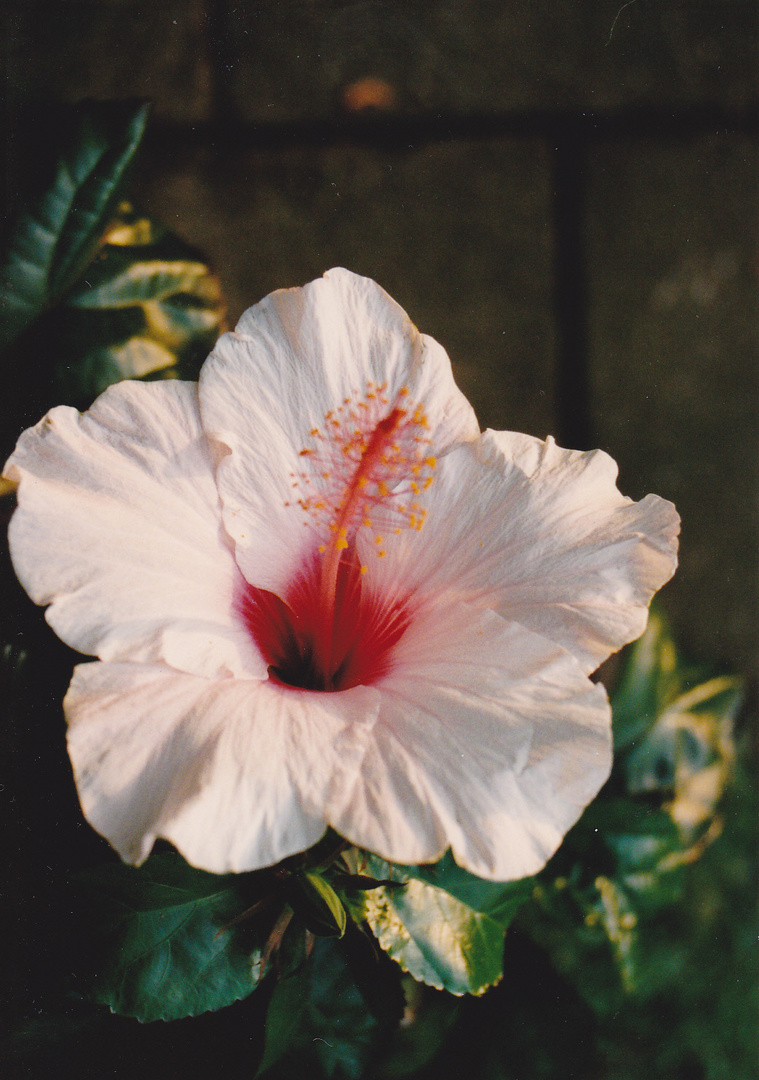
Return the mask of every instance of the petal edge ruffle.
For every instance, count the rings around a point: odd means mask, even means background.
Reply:
[[[386,564],[372,569],[384,588],[392,588],[395,565],[411,566],[414,587],[487,607],[559,644],[577,657],[586,673],[592,672],[613,652],[639,636],[645,628],[650,598],[676,571],[679,518],[672,504],[652,494],[636,503],[620,494],[616,486],[617,466],[603,451],[581,452],[562,449],[550,438],[544,441],[517,433],[486,431],[478,440],[456,449],[439,462],[429,496],[423,540],[410,533],[388,539]]]
[[[395,862],[414,864],[436,861],[450,846],[458,863],[472,873],[492,880],[515,880],[538,871],[557,848],[563,836],[607,778],[611,761],[610,709],[603,687],[590,683],[571,654],[547,640],[492,613],[461,605],[458,609],[433,610],[416,620],[399,647],[395,670],[378,685],[382,697],[378,720],[372,729],[344,736],[364,738],[364,752],[352,784],[334,797],[329,808],[330,821],[346,838]]]
[[[108,389],[84,415],[69,407],[54,408],[36,427],[24,432],[6,466],[6,475],[19,484],[18,504],[9,528],[11,554],[17,577],[35,602],[50,605],[45,616],[54,630],[71,647],[104,660],[163,661],[172,667],[199,674],[231,674],[265,678],[266,668],[235,610],[236,598],[242,582],[223,528],[214,477],[215,447],[207,442],[200,426],[196,385],[175,381],[153,383],[123,382]]]

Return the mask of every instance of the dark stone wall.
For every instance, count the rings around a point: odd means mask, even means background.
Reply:
[[[209,254],[228,295],[230,322],[272,288],[302,283],[338,263],[376,278],[447,351],[483,425],[521,429],[576,445],[601,445],[620,462],[622,489],[637,498],[652,489],[676,502],[683,516],[682,565],[664,597],[684,646],[697,656],[753,672],[757,645],[756,179],[756,7],[752,0],[537,0],[508,3],[501,0],[170,0],[160,5],[131,0],[5,0],[0,11],[6,118],[11,131],[24,101],[141,96],[154,101],[154,121],[135,186],[141,205]]]

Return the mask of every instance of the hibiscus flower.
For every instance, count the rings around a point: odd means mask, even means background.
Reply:
[[[84,815],[129,863],[145,860],[157,836],[169,839],[193,865],[217,872],[262,868],[315,844],[329,825],[349,841],[396,863],[434,862],[450,847],[460,866],[487,879],[512,880],[538,871],[604,781],[610,768],[610,708],[603,688],[588,677],[609,654],[644,631],[650,597],[674,572],[678,519],[673,506],[651,494],[637,504],[617,492],[615,463],[603,452],[579,453],[519,433],[480,431],[471,408],[454,383],[448,358],[375,283],[338,268],[303,288],[275,292],[244,314],[235,332],[222,336],[195,383],[172,381],[112,385],[85,414],[60,406],[22,436],[5,472],[18,487],[18,507],[9,526],[12,558],[19,580],[66,644],[98,660],[77,666],[64,703],[71,761]]]

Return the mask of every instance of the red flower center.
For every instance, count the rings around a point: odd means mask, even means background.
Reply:
[[[339,691],[361,684],[372,684],[389,670],[392,650],[409,625],[411,614],[407,601],[386,603],[369,593],[354,546],[343,551],[339,560],[333,607],[325,606],[322,599],[320,559],[314,558],[289,588],[284,599],[267,590],[248,586],[240,601],[241,613],[273,676],[283,683],[310,690]]]
[[[392,652],[411,621],[410,597],[385,599],[366,581],[369,567],[360,562],[355,542],[359,529],[372,530],[373,558],[385,558],[385,542],[378,529],[400,532],[403,527],[420,530],[426,513],[419,499],[431,483],[435,460],[430,454],[423,409],[410,403],[405,386],[391,403],[385,395],[385,388],[371,385],[363,396],[357,394],[326,415],[324,428],[310,431],[315,445],[300,452],[311,468],[291,477],[298,498],[289,506],[315,524],[320,542],[282,596],[248,584],[240,602],[240,613],[266,661],[271,675],[286,684],[311,690],[336,691],[374,682],[390,669]]]

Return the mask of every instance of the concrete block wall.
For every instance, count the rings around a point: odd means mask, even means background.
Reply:
[[[500,0],[170,0],[159,6],[132,0],[6,0],[0,10],[7,122],[13,124],[16,104],[32,98],[150,97],[155,115],[135,188],[143,207],[207,252],[225,286],[231,321],[272,288],[300,283],[339,263],[374,277],[446,348],[484,426],[509,427],[579,445],[600,445],[620,461],[622,489],[637,498],[651,489],[677,502],[684,518],[681,570],[664,597],[684,646],[695,656],[754,673],[757,653],[757,247],[756,9],[751,0],[564,0],[505,3]]]

